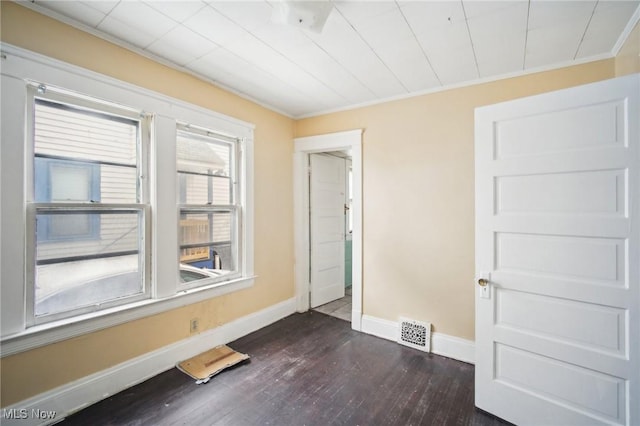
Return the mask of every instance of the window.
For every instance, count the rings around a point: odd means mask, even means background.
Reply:
[[[240,141],[208,130],[194,128],[190,126],[179,126],[177,134],[177,169],[179,185],[177,198],[180,206],[179,240],[180,260],[180,275],[182,284],[191,287],[231,278],[238,275],[238,257],[239,213],[241,208],[238,204],[238,152]],[[188,270],[184,267],[199,268],[199,274],[194,277],[193,270]]]
[[[9,46],[3,46],[3,54],[20,59],[5,61],[0,69],[2,84],[0,179],[2,199],[0,270],[0,326],[3,355],[9,355],[250,287],[253,283],[253,125],[170,97]]]
[[[91,311],[148,297],[149,293],[145,279],[145,207],[142,201],[140,156],[141,146],[141,113],[110,104],[40,86],[29,91],[32,109],[31,142],[33,155],[31,221],[35,221],[34,243],[31,261],[35,270],[33,284],[27,290],[30,323],[35,324]]]

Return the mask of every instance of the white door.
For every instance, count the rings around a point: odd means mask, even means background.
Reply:
[[[345,199],[345,166],[344,159],[324,154],[310,154],[311,173],[310,182],[310,237],[311,257],[310,286],[311,296],[310,303],[313,308],[345,296],[344,269],[345,213],[344,203]]]
[[[636,75],[476,109],[476,279],[488,280],[476,285],[476,406],[513,423],[539,425],[640,424],[640,250],[639,102],[640,78]]]

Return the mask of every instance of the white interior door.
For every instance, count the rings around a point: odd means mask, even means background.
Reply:
[[[344,261],[345,222],[344,215],[345,189],[345,166],[344,159],[324,154],[310,154],[311,173],[310,182],[310,245],[311,249],[310,258],[310,286],[311,296],[310,303],[313,308],[345,296],[344,267]]]
[[[613,424],[640,425],[640,324],[639,309],[640,241],[639,111],[640,79],[635,75],[476,109],[476,278],[488,280],[487,286],[476,285],[476,406],[516,424],[555,425]]]

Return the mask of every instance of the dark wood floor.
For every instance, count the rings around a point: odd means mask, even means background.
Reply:
[[[176,369],[172,369],[70,416],[61,424],[66,425],[368,425],[501,425],[506,423],[474,408],[474,367],[468,364],[404,347],[392,342],[352,331],[348,322],[316,312],[310,312],[291,316],[229,344],[232,348],[250,355],[250,360],[216,376],[208,384],[196,385],[192,379]]]

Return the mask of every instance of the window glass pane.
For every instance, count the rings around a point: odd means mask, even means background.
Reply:
[[[93,236],[92,219],[100,219],[97,217],[92,217],[92,215],[80,214],[74,215],[52,215],[45,219],[44,217],[42,220],[48,220],[48,235],[41,235],[42,241],[54,239],[71,239],[81,237],[91,238]]]
[[[99,184],[100,201],[103,203],[136,203],[138,198],[137,189],[137,168],[132,168],[122,167],[100,164]]]
[[[182,214],[180,218],[180,244],[189,244],[213,242],[213,230],[211,225],[212,221],[209,214],[202,214]]]
[[[101,161],[133,166],[137,164],[137,144],[138,122],[133,120],[87,110],[45,100],[37,99],[35,106],[35,153],[44,155],[57,156],[68,158]]]
[[[233,143],[221,141],[215,139],[185,132],[178,132],[177,143],[177,167],[180,178],[179,197],[179,202],[185,204],[201,204],[227,205],[232,203],[232,189],[231,182],[233,158]]]
[[[187,283],[192,281],[196,281],[202,279],[210,277],[203,272],[199,272],[188,269],[183,265],[180,271],[180,282]]]
[[[234,223],[234,211],[221,211],[213,211],[202,213],[182,213],[180,219],[180,233],[179,237],[180,247],[180,270],[181,282],[193,281],[199,271],[202,279],[207,277],[207,270],[217,271],[215,276],[226,274],[236,270],[235,251],[235,243],[232,239]]]
[[[91,201],[91,184],[92,176],[91,169],[86,167],[79,167],[69,164],[63,164],[59,163],[51,166],[50,170],[51,182],[51,188],[50,201]]]
[[[36,202],[137,202],[138,198],[137,161],[138,131],[139,122],[132,120],[38,99],[35,105],[34,138],[35,168],[34,172],[35,198]]]
[[[202,205],[206,204],[219,205],[227,205],[231,204],[230,182],[230,177],[220,176],[205,176],[180,173],[180,198],[179,202],[182,204],[195,204]]]
[[[38,211],[36,215],[37,226],[36,237],[36,269],[35,312],[37,316],[62,312],[138,294],[144,291],[143,276],[141,268],[143,252],[141,245],[140,232],[142,228],[143,213],[138,211],[125,212],[85,211],[78,212],[70,211],[60,212]],[[56,239],[52,239],[51,232],[47,231],[55,228]],[[90,238],[80,232],[90,230]]]
[[[202,242],[229,242],[231,239],[232,213],[228,212],[211,211],[206,213],[182,213],[180,219],[180,245],[201,243]]]

